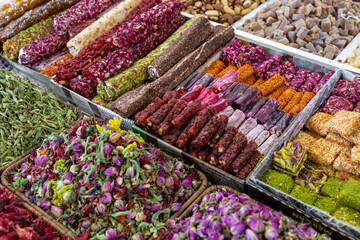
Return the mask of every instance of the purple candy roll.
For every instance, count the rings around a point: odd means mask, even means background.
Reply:
[[[306,92],[311,92],[321,79],[322,77],[323,76],[319,73],[313,72],[308,75],[306,80],[303,84],[298,90],[298,92],[300,92],[304,94]]]
[[[263,79],[266,79],[266,73],[271,69],[276,67],[281,64],[281,56],[279,55],[273,55],[272,57],[265,61],[257,67],[255,71],[257,76]]]
[[[203,88],[207,87],[209,83],[213,81],[214,80],[214,76],[212,74],[208,73],[207,73],[194,83],[193,87],[195,86],[199,86]]]
[[[265,105],[268,100],[268,98],[266,97],[261,98],[258,102],[257,100],[257,102],[246,115],[247,118],[254,117],[261,108]]]
[[[312,92],[316,94],[316,93],[320,91],[321,89],[332,76],[334,73],[330,71],[326,72],[318,83],[315,87]]]
[[[255,116],[254,118],[258,120],[261,124],[263,124],[269,119],[271,115],[280,105],[280,104],[276,99],[272,98],[270,98],[267,102],[258,112]]]
[[[348,100],[353,103],[355,103],[360,100],[359,89],[357,89],[356,83],[342,79],[337,82],[332,92],[333,94],[344,98]]]
[[[306,81],[307,75],[311,73],[311,71],[307,69],[301,68],[297,71],[297,72],[295,76],[291,82],[287,82],[286,85],[288,88],[292,88],[292,89],[296,90]]]
[[[333,95],[331,96],[330,96],[325,105],[322,111],[331,115],[333,115],[337,112],[341,110],[351,111],[354,107],[352,103],[348,100],[342,97]]]
[[[228,87],[232,84],[239,78],[239,74],[234,70],[232,69],[222,77],[221,78],[220,80],[216,81],[216,82],[212,87],[212,89],[214,93],[218,93],[222,92]]]
[[[280,136],[285,129],[286,129],[290,122],[292,118],[291,114],[287,113],[286,114],[285,113],[281,119],[277,122],[275,126],[271,128],[271,133],[273,134],[277,134],[275,135]]]
[[[45,36],[40,39],[28,44],[21,49],[19,53],[19,63],[25,65],[25,64],[29,64],[42,60],[47,56],[56,52],[66,45],[67,41],[69,40],[68,35],[58,35],[54,32],[52,32]]]
[[[219,77],[217,78],[210,83],[207,87],[209,89],[211,89],[214,84],[222,78]],[[229,89],[230,86],[226,89],[225,90]],[[222,94],[224,93],[223,91]]]
[[[269,118],[264,125],[265,130],[269,130],[276,125],[277,122],[283,117],[285,113],[281,110],[279,109],[277,109],[273,112],[272,113]]]
[[[248,86],[248,85],[241,83],[236,83],[235,87],[233,88],[231,92],[223,96],[226,98],[226,99],[229,105],[233,105],[231,104],[242,95],[243,95],[244,91],[245,93],[249,87]]]
[[[233,102],[233,107],[242,110],[240,111],[245,111],[252,102],[260,98],[261,98],[261,94],[258,88],[256,87],[250,87],[247,91]]]
[[[200,73],[196,75],[189,81],[188,82],[187,84],[186,82],[185,88],[189,91],[191,91],[195,82],[199,80],[203,75],[204,77],[204,73]]]

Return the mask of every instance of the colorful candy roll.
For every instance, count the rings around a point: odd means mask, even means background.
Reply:
[[[261,79],[259,79],[251,86],[257,86],[258,87],[264,83],[265,83],[265,81]]]
[[[273,134],[277,134],[275,135],[280,136],[285,129],[286,129],[290,122],[292,118],[291,114],[285,113],[281,119],[277,122],[275,126],[271,128],[271,133]]]
[[[279,65],[280,65],[281,61],[281,56],[279,55],[274,55],[269,58],[269,59],[265,61],[256,68],[256,73],[260,78],[264,78],[265,80],[265,76],[264,76],[270,69],[274,68]]]
[[[267,102],[258,112],[255,116],[254,118],[258,120],[261,124],[263,124],[269,119],[271,115],[280,105],[280,104],[276,99],[270,98]]]
[[[278,137],[275,135],[271,135],[258,149],[259,152],[263,155],[267,153],[271,148],[278,140]]]
[[[15,61],[17,61],[19,52],[21,48],[22,48],[26,45],[37,40],[54,31],[53,26],[53,19],[54,18],[50,17],[45,20],[43,20],[24,30],[19,33],[13,37],[7,40],[3,43],[3,51],[4,51],[3,55],[9,59]]]
[[[294,78],[291,82],[287,82],[286,86],[295,90],[297,90],[306,80],[308,75],[311,74],[311,70],[302,68],[300,68],[297,72]]]
[[[152,127],[153,126],[157,126],[161,123],[162,123],[165,118],[168,114],[173,108],[176,103],[175,98],[172,98],[169,102],[163,105],[146,120],[148,126]]]
[[[357,82],[359,80],[355,80],[351,82],[344,79],[340,80],[336,83],[334,88],[332,92],[332,94],[345,98],[354,104],[360,100],[360,90],[358,89]]]
[[[212,82],[214,79],[213,75],[212,75],[208,73],[208,74],[203,75],[200,79],[195,82],[190,90],[194,89],[193,88],[193,87],[198,86],[203,87],[201,88],[206,88],[210,82]]]
[[[229,120],[227,126],[233,126],[237,128],[242,124],[245,119],[245,115],[241,110],[237,109],[238,110],[235,110],[233,114],[229,117]]]
[[[0,41],[6,40],[14,36],[21,31],[44,19],[45,19],[73,5],[80,0],[51,0],[27,12],[17,19],[12,21],[0,31]]]
[[[41,74],[43,74],[47,76],[52,77],[55,75],[56,70],[66,62],[72,58],[72,56],[69,52],[68,54],[64,56],[60,59],[51,65],[47,67],[43,70],[42,69]]]
[[[184,87],[189,91],[191,91],[191,88],[192,90],[194,84],[201,78],[206,74],[203,73],[199,73],[195,75],[192,79],[188,81]]]
[[[282,93],[280,97],[277,99],[280,103],[279,109],[283,110],[282,109],[288,104],[288,102],[292,99],[296,92],[294,89],[288,88],[290,89],[288,89]]]
[[[244,112],[252,102],[260,98],[261,96],[261,94],[258,88],[256,87],[250,87],[246,92],[234,101],[232,105],[236,108],[239,109]]]
[[[174,33],[163,43],[150,53],[144,58],[136,62],[133,66],[121,73],[107,80],[105,84],[100,83],[97,90],[99,96],[103,99],[110,101],[114,100],[125,93],[143,84],[148,77],[148,67],[152,61],[158,57],[164,50],[171,46],[171,44],[179,38],[181,33],[189,28],[195,21],[199,17],[195,17],[187,21]]]
[[[230,70],[230,71],[225,74],[225,75],[221,77],[221,79],[216,82],[212,87],[212,89],[214,93],[218,93],[222,92],[233,83],[234,83],[239,76],[237,72],[234,70]]]
[[[259,90],[263,96],[267,96],[268,95],[272,92],[274,91],[281,86],[286,82],[285,78],[280,75],[281,74],[276,74],[276,75],[272,77],[266,81],[261,85],[259,86]]]
[[[268,100],[268,98],[266,97],[262,97],[262,98],[258,100],[254,106],[250,109],[246,115],[246,118],[254,117],[261,108],[265,105]]]
[[[204,74],[209,73],[214,76],[216,76],[218,74],[226,67],[225,63],[218,59],[214,61],[204,72]]]
[[[218,164],[218,157],[222,155],[226,150],[231,143],[232,143],[233,139],[238,132],[238,130],[233,126],[229,126],[231,127],[226,127],[225,132],[220,138],[219,140],[214,147],[213,150],[212,154],[211,154],[209,162],[213,165],[217,166]]]
[[[242,168],[246,166],[249,160],[253,154],[254,154],[258,147],[254,141],[251,141],[247,140],[249,141],[242,151],[239,154],[236,158],[231,164],[230,168],[228,169],[233,173],[238,173]]]
[[[197,113],[197,115],[193,118],[194,120],[192,126],[189,128],[188,133],[191,136],[196,136],[201,130],[204,125],[209,121],[212,116],[216,114],[216,110],[214,107],[210,106]]]
[[[220,117],[225,115],[218,116],[216,115],[212,117],[211,118],[207,123],[202,129],[198,135],[191,141],[191,147],[195,149],[199,149],[207,144],[210,139],[214,137],[215,134],[219,128],[220,124]]]
[[[269,130],[276,125],[277,122],[282,118],[285,113],[282,110],[278,109],[277,109],[273,112],[272,112],[269,118],[265,123],[264,126],[265,130]]]
[[[223,155],[219,158],[219,168],[222,170],[227,172],[233,161],[236,157],[246,145],[247,143],[247,139],[245,135],[239,132],[235,135],[235,136],[232,143],[231,144],[227,149]]]
[[[164,105],[164,101],[157,97],[143,110],[139,112],[135,115],[135,120],[138,124],[143,125],[145,124],[147,119],[154,113]]]
[[[115,46],[118,48],[126,48],[143,41],[150,35],[154,32],[160,31],[164,27],[172,22],[180,13],[184,6],[181,2],[175,1],[167,1],[160,4],[136,17],[135,20],[124,26],[115,34],[108,40]]]
[[[96,93],[96,87],[97,83],[94,79],[83,77],[85,76],[78,76],[70,81],[70,89],[79,94],[83,96],[88,99],[90,99],[94,97]]]
[[[208,146],[212,148],[213,147],[214,147],[219,140],[220,138],[224,133],[227,126],[228,120],[229,122],[229,117],[225,115],[218,115],[219,121],[219,125],[218,129],[211,140],[208,142]]]
[[[231,85],[235,85],[234,86],[229,93],[224,93],[224,97],[225,97],[229,105],[232,105],[234,101],[240,97],[245,92],[248,90],[248,86],[242,83],[236,82]],[[228,91],[227,89],[226,92]]]
[[[172,91],[167,91],[162,98],[166,103],[173,99],[178,99],[182,97],[186,92],[186,90],[182,88],[178,89],[180,90]]]
[[[172,125],[172,122],[171,122],[174,116],[180,114],[187,105],[187,104],[185,101],[176,99],[176,103],[173,108],[168,114],[165,119],[159,126],[159,127],[158,131],[159,135],[164,135],[168,132]],[[136,116],[135,117],[136,119]]]
[[[299,103],[301,99],[303,94],[299,92],[296,92],[292,98],[288,103],[283,109],[283,110],[285,113],[289,113],[292,108]]]
[[[264,132],[264,126],[260,124],[257,125],[257,126],[248,133],[247,134],[246,136],[248,141],[251,141],[256,139],[263,130]]]
[[[36,62],[37,63],[32,64],[30,68],[38,72],[40,72],[52,65],[64,58],[64,56],[67,56],[68,52],[68,50],[64,48],[53,54],[48,56],[40,61]]]
[[[30,64],[43,59],[47,56],[56,52],[61,49],[65,45],[68,40],[68,36],[66,35],[58,35],[54,32],[52,32],[38,40],[27,45],[22,48],[19,53],[19,63],[24,64]]]
[[[215,79],[219,77],[222,77],[226,74],[231,70],[235,70],[236,72],[237,68],[237,67],[233,65],[230,65],[228,66],[219,73],[214,77]]]
[[[230,119],[230,116],[234,113],[234,109],[230,106],[227,107],[227,108],[217,114],[220,115],[225,115],[229,117]]]

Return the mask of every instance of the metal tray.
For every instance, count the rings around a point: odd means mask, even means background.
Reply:
[[[263,199],[266,198],[275,199],[282,208],[293,207],[293,217],[297,216],[298,220],[302,218],[310,223],[314,222],[314,221],[319,223],[326,228],[332,230],[334,240],[335,239],[360,239],[360,230],[353,226],[337,219],[333,217],[328,213],[313,206],[307,204],[266,184],[260,180],[265,172],[272,167],[272,158],[274,151],[278,150],[283,145],[284,141],[288,139],[290,140],[294,138],[303,127],[306,121],[305,119],[298,119],[291,127],[287,133],[283,135],[263,160],[252,173],[247,182],[248,195]],[[336,71],[338,78],[334,78],[329,81],[323,89],[324,90],[321,99],[317,105],[313,107],[313,111],[306,113],[309,118],[327,99],[330,95],[338,79],[345,79],[351,81],[357,76],[345,70]],[[320,225],[313,224],[313,227],[318,230]]]

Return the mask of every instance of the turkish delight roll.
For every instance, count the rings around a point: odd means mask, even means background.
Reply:
[[[280,97],[277,99],[280,103],[279,109],[281,109],[282,110],[288,103],[293,97],[295,95],[296,91],[290,88],[288,89],[282,93]]]
[[[230,106],[227,107],[227,108],[217,114],[220,115],[225,115],[229,117],[230,118],[230,116],[234,113],[234,109]],[[230,119],[228,120],[230,121]]]
[[[280,105],[280,104],[276,99],[270,98],[267,102],[258,112],[255,116],[254,118],[258,120],[261,124],[263,124],[269,119],[271,115]]]
[[[320,135],[321,136],[326,136],[328,133],[328,127],[327,123],[332,117],[332,116],[326,113],[318,112],[309,118],[305,125],[307,129],[316,133]]]
[[[175,115],[180,114],[187,105],[187,104],[185,101],[176,99],[176,103],[172,109],[168,114],[162,123],[159,125],[158,132],[161,135],[163,135],[167,133],[172,125],[172,120]]]
[[[288,89],[285,85],[282,85],[270,94],[269,93],[268,98],[273,98],[278,99],[282,94],[284,92]]]
[[[235,81],[241,82],[243,83],[246,79],[250,77],[255,71],[253,69],[249,64],[246,64],[244,65],[237,70],[237,72],[239,76],[237,80]]]
[[[265,130],[263,131],[259,134],[255,140],[255,143],[258,145],[256,146],[261,146],[270,136],[271,135],[269,131]]]
[[[280,109],[276,109],[275,111],[271,113],[270,117],[268,119],[265,123],[264,125],[264,129],[269,130],[276,125],[277,122],[283,117],[285,113],[281,110]]]
[[[95,96],[96,92],[96,88],[97,82],[94,80],[93,79],[84,77],[80,75],[81,76],[79,76],[75,78],[70,81],[70,89],[79,94],[83,96],[88,99],[92,99]]]
[[[206,145],[209,140],[214,136],[219,127],[220,123],[220,117],[225,115],[218,116],[216,115],[212,117],[211,118],[208,122],[202,129],[198,135],[193,139],[191,143],[191,147],[195,149],[198,149]]]
[[[13,37],[7,40],[3,43],[3,51],[4,51],[3,55],[9,59],[15,61],[17,61],[19,52],[21,48],[25,47],[24,46],[41,38],[53,31],[54,31],[53,26],[53,19],[54,18],[50,17],[45,20],[43,20],[24,30],[17,34]]]
[[[320,80],[321,80],[322,76],[320,73],[313,72],[313,73],[308,74],[307,77],[306,81],[304,82],[298,90],[299,92],[303,93],[307,92],[311,92]]]
[[[315,93],[319,92],[321,89],[332,76],[334,73],[330,71],[329,71],[325,73],[315,87],[312,92]]]
[[[341,111],[337,112],[334,116],[333,115],[327,123],[328,131],[329,132],[335,133],[346,137],[350,136],[356,131],[359,129],[360,119],[360,113],[341,110]]]
[[[143,110],[135,115],[135,120],[138,124],[143,125],[145,124],[147,119],[160,108],[164,105],[164,101],[157,97]]]
[[[236,82],[231,85],[234,85],[234,88],[228,93],[225,92],[224,95],[229,105],[232,105],[234,101],[240,97],[248,88],[248,86],[242,83],[241,83]]]
[[[256,102],[256,103],[249,111],[246,115],[247,118],[254,117],[258,112],[266,103],[268,100],[268,98],[267,97],[263,97]]]
[[[19,63],[24,64],[30,64],[35,62],[41,60],[47,56],[56,52],[64,46],[68,40],[68,36],[66,35],[58,35],[54,32],[52,32],[38,40],[27,45],[22,48],[19,53]]]
[[[285,78],[280,75],[281,74],[276,74],[276,75],[272,77],[266,81],[261,85],[259,86],[259,90],[263,96],[267,96],[268,95],[272,92],[274,91],[281,86],[286,82]]]
[[[247,143],[247,141],[246,136],[239,132],[235,135],[235,136],[232,143],[230,145],[225,152],[219,159],[219,168],[227,172],[233,161],[236,157],[246,145]]]
[[[257,151],[257,144],[253,141],[249,141],[242,151],[239,154],[232,162],[229,168],[229,169],[231,172],[236,174],[237,173],[244,167],[248,164],[248,162],[253,154]]]
[[[0,31],[0,42],[10,38],[14,36],[21,31],[27,28],[40,21],[49,17],[54,14],[59,12],[73,5],[80,0],[51,0],[25,13],[20,17],[12,21]]]
[[[211,155],[209,160],[211,164],[217,166],[218,164],[218,157],[222,155],[230,144],[232,143],[233,139],[238,132],[238,130],[233,126],[229,126],[231,127],[226,127],[225,132],[220,138],[219,140],[214,147]]]
[[[148,69],[149,75],[151,79],[156,79],[163,75],[172,67],[188,54],[194,50],[204,42],[212,32],[211,24],[208,19],[204,18],[198,18],[194,23],[188,30],[184,32],[182,36],[175,42],[156,59],[149,65]],[[212,75],[213,77],[216,75]]]
[[[64,64],[66,64],[64,63],[72,58],[72,55],[69,53],[68,53],[60,59],[56,61],[56,62],[42,70],[41,73],[47,76],[52,77],[55,75],[56,70]]]
[[[308,74],[311,74],[311,70],[302,68],[300,68],[297,72],[294,78],[291,82],[287,82],[286,85],[289,88],[296,90],[306,81]]]
[[[358,164],[360,163],[360,146],[354,146],[351,151],[351,161]]]
[[[214,31],[216,32],[211,38],[194,51],[185,57],[182,61],[177,64],[164,75],[156,80],[152,82],[142,86],[140,90],[131,91],[120,97],[110,105],[110,108],[120,113],[125,117],[129,116],[143,107],[155,96],[162,96],[167,91],[176,87],[182,82],[194,71],[202,64],[220,47],[226,44],[234,35],[234,31],[232,27],[216,26]],[[222,110],[227,107],[227,103],[225,99],[226,104]],[[221,100],[219,102],[220,105]]]
[[[252,118],[249,118],[240,126],[239,131],[240,132],[245,135],[251,131],[251,130],[257,126],[257,122],[256,120]]]
[[[176,103],[175,98],[172,98],[168,103],[163,105],[146,120],[148,126],[158,126],[165,118],[168,114],[173,108]]]
[[[251,86],[255,86],[259,87],[261,84],[265,83],[265,81],[261,79],[259,79]]]
[[[274,68],[279,65],[280,65],[281,61],[281,56],[279,55],[274,55],[269,58],[269,59],[265,61],[256,68],[256,74],[260,77],[264,79],[266,79],[265,75],[270,69]]]
[[[277,122],[275,126],[271,128],[271,133],[273,134],[277,134],[275,135],[280,136],[285,129],[286,129],[290,122],[292,118],[291,114],[285,113],[281,119]]]
[[[13,3],[6,9],[0,11],[0,27],[6,26],[8,23],[24,14],[25,12],[30,10],[41,4],[45,3],[48,0],[30,0],[32,1],[26,0],[18,0]]]
[[[182,32],[187,30],[200,16],[195,16],[195,17],[187,21],[174,33],[163,43],[161,44],[144,58],[139,60],[131,67],[127,69],[121,73],[107,80],[105,84],[101,83],[98,84],[98,94],[102,99],[110,101],[117,100],[115,99],[124,94],[132,89],[142,85],[148,77],[148,67],[153,60],[155,59],[175,41],[181,36]]]
[[[82,31],[76,36],[67,43],[67,46],[73,56],[77,55],[83,48],[93,42],[98,38],[104,34],[111,30],[118,24],[125,20],[126,17],[140,4],[148,6],[146,9],[150,8],[160,2],[159,0],[125,0],[120,3],[113,9],[101,17],[89,26]]]
[[[298,92],[296,92],[292,98],[288,103],[283,109],[284,112],[289,113],[292,108],[299,103],[302,97],[302,93]]]
[[[163,101],[168,102],[173,99],[178,99],[182,97],[186,92],[186,90],[182,88],[176,91],[169,91],[165,93],[163,97],[162,96]]]
[[[264,129],[264,126],[260,124],[258,124],[255,128],[250,131],[246,136],[249,142],[250,141],[255,140]]]
[[[245,115],[241,110],[237,109],[238,110],[235,110],[233,114],[229,117],[229,120],[227,126],[233,126],[237,128],[240,126],[245,119]]]
[[[274,144],[278,141],[278,137],[276,135],[272,135],[257,149],[262,155],[263,153],[263,155],[267,153]]]
[[[352,103],[348,100],[342,97],[333,95],[331,96],[330,96],[322,110],[324,112],[333,115],[337,113],[338,111],[342,110],[351,111],[353,108],[354,107]]]
[[[256,87],[250,87],[246,92],[234,101],[232,105],[236,108],[237,108],[244,112],[249,106],[251,103],[261,98],[261,94],[258,88]]]
[[[354,104],[358,101],[360,100],[360,93],[358,88],[357,90],[358,85],[357,87],[353,82],[342,79],[337,82],[333,90],[332,94],[342,97],[348,100]]]
[[[248,78],[243,81],[243,83],[247,85],[252,86],[257,80],[255,76],[256,75],[252,75],[248,77]]]
[[[233,83],[234,83],[239,76],[237,72],[235,70],[231,70],[222,77],[212,86],[212,90],[214,93],[218,93],[222,92]]]
[[[177,128],[180,128],[193,116],[201,109],[201,104],[200,100],[196,99],[191,103],[188,104],[180,114],[174,116],[172,120],[172,124]]]
[[[218,129],[211,140],[208,143],[208,147],[209,145],[212,149],[214,147],[217,142],[218,142],[220,138],[224,133],[227,126],[228,120],[229,122],[229,117],[228,117],[225,115],[219,115],[219,125]]]
[[[214,107],[210,106],[206,108],[198,113],[197,114],[193,119],[194,119],[192,126],[189,128],[188,133],[190,136],[194,136],[198,135],[198,134],[206,123],[209,121],[212,116],[216,114],[216,110]]]
[[[237,70],[236,66],[232,65],[230,65],[228,66],[215,76],[214,77],[215,79],[219,77],[222,77],[226,74],[231,70],[235,70],[235,71]]]
[[[226,66],[224,62],[223,62],[219,59],[215,60],[204,72],[204,74],[209,73],[214,76],[215,76],[223,70]]]

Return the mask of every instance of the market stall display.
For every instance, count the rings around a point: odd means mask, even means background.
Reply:
[[[359,5],[354,1],[349,0],[343,1],[339,0],[321,1],[312,1],[296,0],[292,1],[282,0],[277,0],[258,13],[254,18],[247,20],[245,24],[238,28],[244,31],[250,32],[262,37],[276,41],[283,44],[330,59],[334,59],[352,40],[359,32],[359,22],[355,19],[358,19],[360,15]]]
[[[6,70],[0,70],[0,96],[1,102],[0,107],[2,113],[0,117],[0,133],[1,137],[0,146],[0,167],[11,161],[25,152],[36,146],[45,138],[50,135],[62,132],[78,119],[77,110],[67,104],[60,102],[53,94],[40,89],[25,80]]]
[[[5,239],[11,240],[20,239],[61,239],[60,235],[54,231],[50,225],[40,217],[36,217],[30,212],[24,208],[23,203],[25,203],[18,198],[12,192],[6,191],[4,187],[0,185],[0,223],[1,229],[0,234],[0,238]]]
[[[219,239],[223,238],[268,239],[292,238],[305,239],[309,238],[320,239],[330,239],[330,237],[324,234],[320,234],[310,227],[305,223],[298,223],[279,212],[274,211],[268,206],[254,200],[245,194],[235,191],[230,188],[223,186],[212,186],[203,193],[187,211],[183,213],[179,219],[171,219],[167,221],[167,226],[170,231],[166,235],[167,239]]]
[[[45,140],[40,148],[5,171],[2,181],[9,184],[22,193],[31,203],[39,206],[50,214],[61,223],[77,234],[82,234],[97,239],[112,239],[123,236],[127,238],[137,237],[141,238],[158,237],[165,234],[165,223],[172,215],[177,216],[190,204],[189,199],[198,195],[205,187],[207,182],[205,176],[193,168],[186,165],[178,159],[168,157],[146,142],[138,135],[130,131],[124,131],[119,128],[121,120],[116,118],[106,122],[99,120],[95,122],[85,121],[58,135]]]

